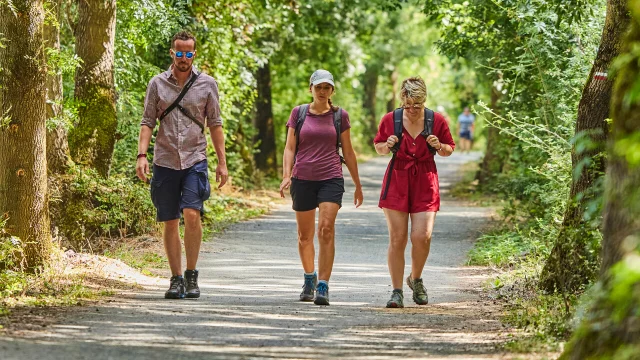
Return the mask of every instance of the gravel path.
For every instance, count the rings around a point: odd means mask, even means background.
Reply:
[[[190,358],[251,359],[255,358],[316,359],[324,358],[379,359],[498,359],[510,357],[496,349],[496,344],[504,341],[503,327],[496,317],[497,308],[479,296],[479,290],[488,272],[483,268],[464,266],[466,255],[478,233],[491,217],[490,209],[468,206],[447,196],[447,187],[459,179],[461,165],[479,158],[480,153],[437,158],[443,197],[442,210],[437,216],[430,256],[423,275],[432,304],[419,307],[411,302],[411,291],[405,287],[405,309],[385,309],[391,289],[386,263],[387,229],[382,211],[377,206],[380,183],[389,158],[377,158],[359,166],[365,193],[365,204],[358,210],[352,204],[353,189],[349,180],[343,208],[338,215],[335,266],[330,283],[331,307],[321,307],[297,301],[303,278],[297,251],[294,213],[288,204],[267,216],[234,225],[216,238],[204,244],[199,264],[202,296],[199,300],[163,300],[164,286],[125,294],[113,301],[94,306],[61,310],[53,323],[45,327],[0,338],[0,359],[133,359],[183,357]],[[408,248],[406,275],[410,270]]]

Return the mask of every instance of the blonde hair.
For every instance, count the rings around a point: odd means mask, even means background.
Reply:
[[[412,99],[416,104],[421,104],[426,102],[427,94],[427,90],[426,85],[423,79],[419,76],[415,76],[403,80],[401,87],[400,93],[401,99],[403,103],[408,99]]]

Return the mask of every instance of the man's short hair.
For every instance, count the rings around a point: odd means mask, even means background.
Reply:
[[[178,40],[184,40],[182,41],[189,40],[193,40],[194,44],[194,51],[196,48],[196,39],[194,35],[187,31],[183,30],[184,31],[180,31],[173,36],[171,43],[171,47],[175,49],[175,41]]]

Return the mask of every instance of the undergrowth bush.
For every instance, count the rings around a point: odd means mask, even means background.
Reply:
[[[151,233],[158,230],[158,226],[155,220],[155,210],[150,198],[148,186],[138,180],[116,174],[106,179],[100,176],[95,170],[77,166],[72,168],[56,182],[60,187],[52,189],[50,203],[52,222],[57,227],[64,240],[65,244],[79,251],[84,250],[100,250],[92,248],[97,244],[91,241],[102,237],[111,238],[118,238]]]

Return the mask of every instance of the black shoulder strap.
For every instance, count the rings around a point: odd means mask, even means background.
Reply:
[[[341,131],[342,119],[342,109],[338,107],[338,110],[334,112],[333,116],[334,126],[336,130],[337,138],[336,147],[336,151],[340,159],[341,163],[346,163],[343,156],[342,156],[340,152],[342,144],[341,143],[341,137],[342,129]]]
[[[297,156],[299,144],[300,132],[304,122],[306,118],[306,116],[309,106],[309,104],[303,104],[299,106],[296,122],[296,125],[294,131],[296,143],[294,158],[294,164],[295,162],[295,157]]]
[[[393,113],[394,127],[394,134],[398,139],[398,141],[391,150],[394,154],[396,153],[400,146],[402,138],[403,130],[403,109],[401,108],[396,108]]]
[[[391,150],[393,154],[387,169],[386,176],[387,179],[382,196],[381,195],[381,200],[385,200],[387,196],[388,191],[390,184],[395,163],[396,155],[401,143],[403,130],[403,108],[398,108],[393,111],[394,129],[394,134],[398,139],[398,141]]]
[[[197,74],[193,73],[189,80],[184,86],[178,96],[171,105],[169,105],[161,115],[159,118],[160,122],[161,121],[174,109],[178,106],[179,106],[179,102],[183,99],[187,92],[196,80],[199,77],[200,73]]]
[[[422,133],[421,133],[425,138],[425,140],[428,136],[433,134],[434,115],[434,111],[425,107],[424,112],[424,129]],[[428,148],[431,153],[435,155],[437,150],[427,143]]]

